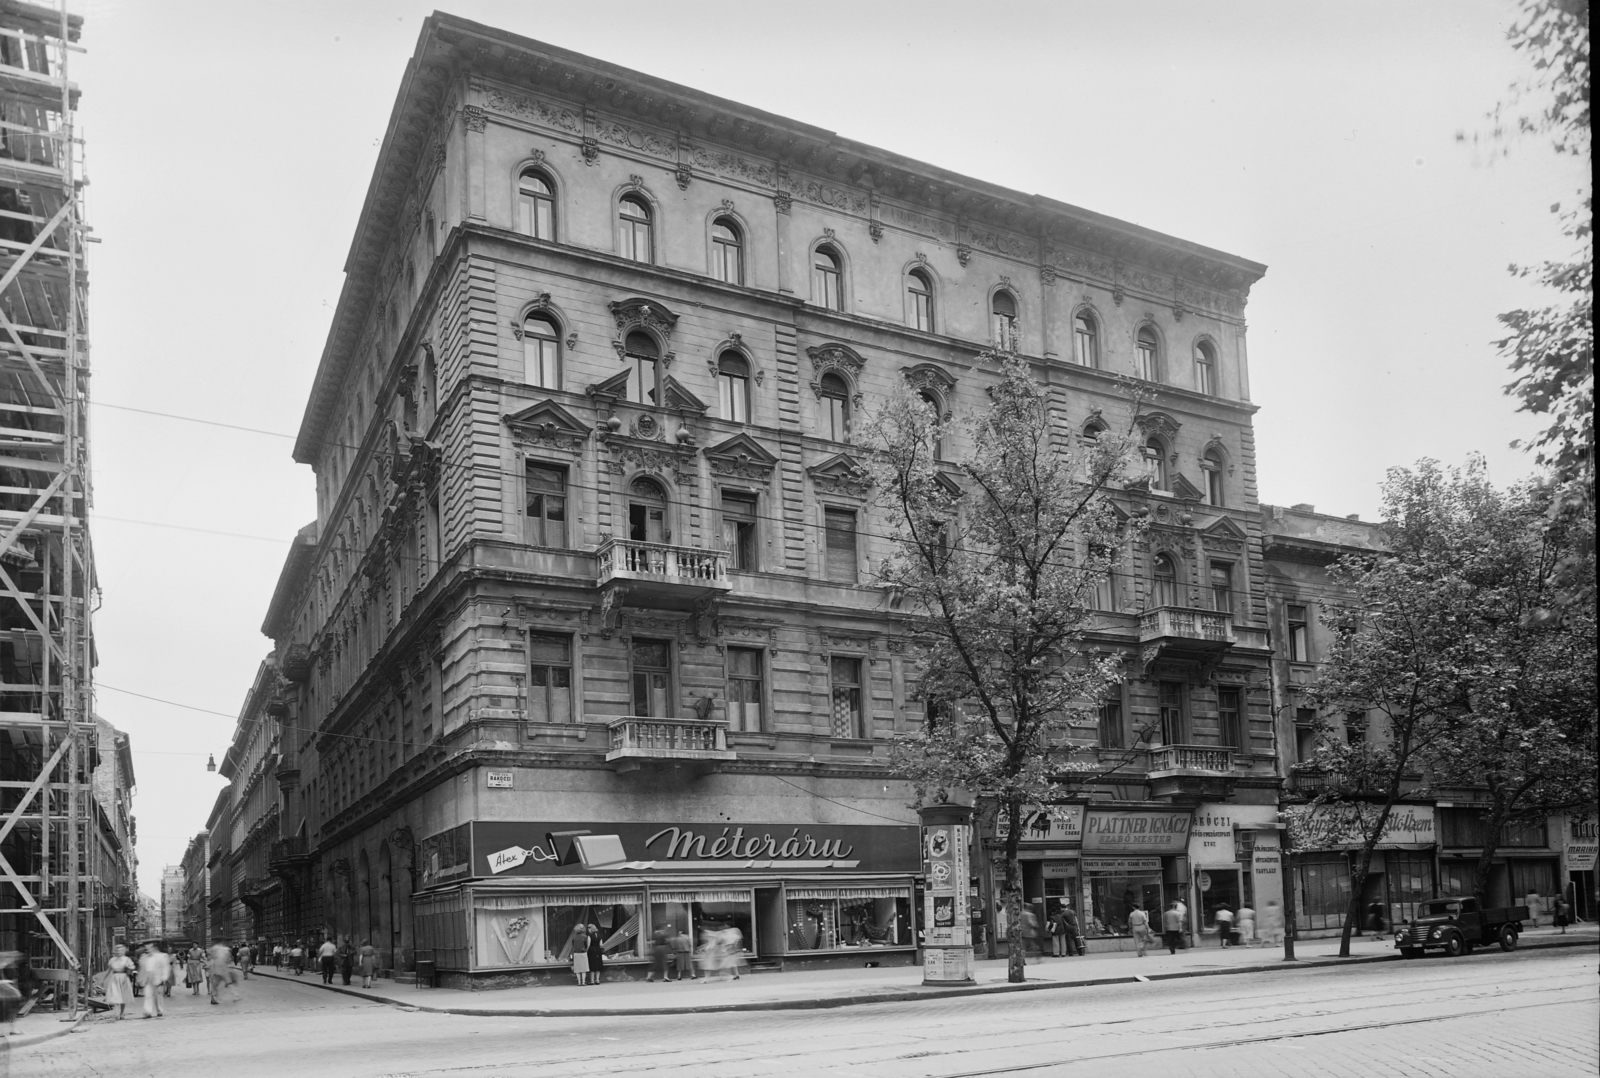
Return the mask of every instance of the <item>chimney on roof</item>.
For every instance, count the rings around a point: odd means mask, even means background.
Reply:
[[[1315,505],[1308,503],[1299,503],[1291,506],[1291,509],[1298,512],[1315,513]]]
[[[1350,521],[1358,522],[1360,521],[1360,517],[1358,513],[1354,513],[1346,516],[1346,519]]]

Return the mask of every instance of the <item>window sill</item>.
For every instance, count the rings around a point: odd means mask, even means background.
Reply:
[[[768,749],[775,749],[779,738],[774,734],[729,731],[725,734],[727,743],[731,746],[739,746],[760,747]]]

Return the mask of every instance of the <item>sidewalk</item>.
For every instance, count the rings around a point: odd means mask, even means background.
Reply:
[[[1008,984],[1005,959],[977,961],[974,986],[925,988],[921,984],[921,967],[805,971],[749,974],[739,980],[658,983],[620,981],[589,987],[527,987],[479,992],[420,988],[380,980],[373,989],[323,985],[318,975],[296,977],[258,966],[255,974],[400,1007],[429,1012],[489,1016],[607,1016],[822,1008],[1192,977],[1250,973],[1352,963],[1400,960],[1390,937],[1352,939],[1351,958],[1338,958],[1338,938],[1298,941],[1296,963],[1284,963],[1281,946],[1191,949],[1173,956],[1153,948],[1144,959],[1131,952],[1029,961],[1025,984]],[[1600,946],[1600,926],[1580,925],[1562,935],[1554,928],[1530,929],[1522,935],[1521,949]],[[1473,961],[1470,955],[1454,961]]]

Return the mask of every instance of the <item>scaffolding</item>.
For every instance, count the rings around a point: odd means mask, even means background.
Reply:
[[[85,301],[82,152],[73,121],[79,91],[69,78],[69,56],[77,51],[82,19],[65,8],[0,0],[0,892],[0,950],[22,951],[35,971],[52,970],[74,1011],[80,1006],[85,970],[102,960],[108,926],[126,901],[103,870],[100,809],[91,782],[98,749],[92,702],[94,651],[90,619],[96,579],[86,516],[91,498],[88,426],[89,353]]]

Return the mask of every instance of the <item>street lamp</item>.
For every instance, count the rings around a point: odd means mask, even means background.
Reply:
[[[214,758],[214,754],[208,754],[208,762],[206,766],[206,771],[214,773],[218,769]]]

